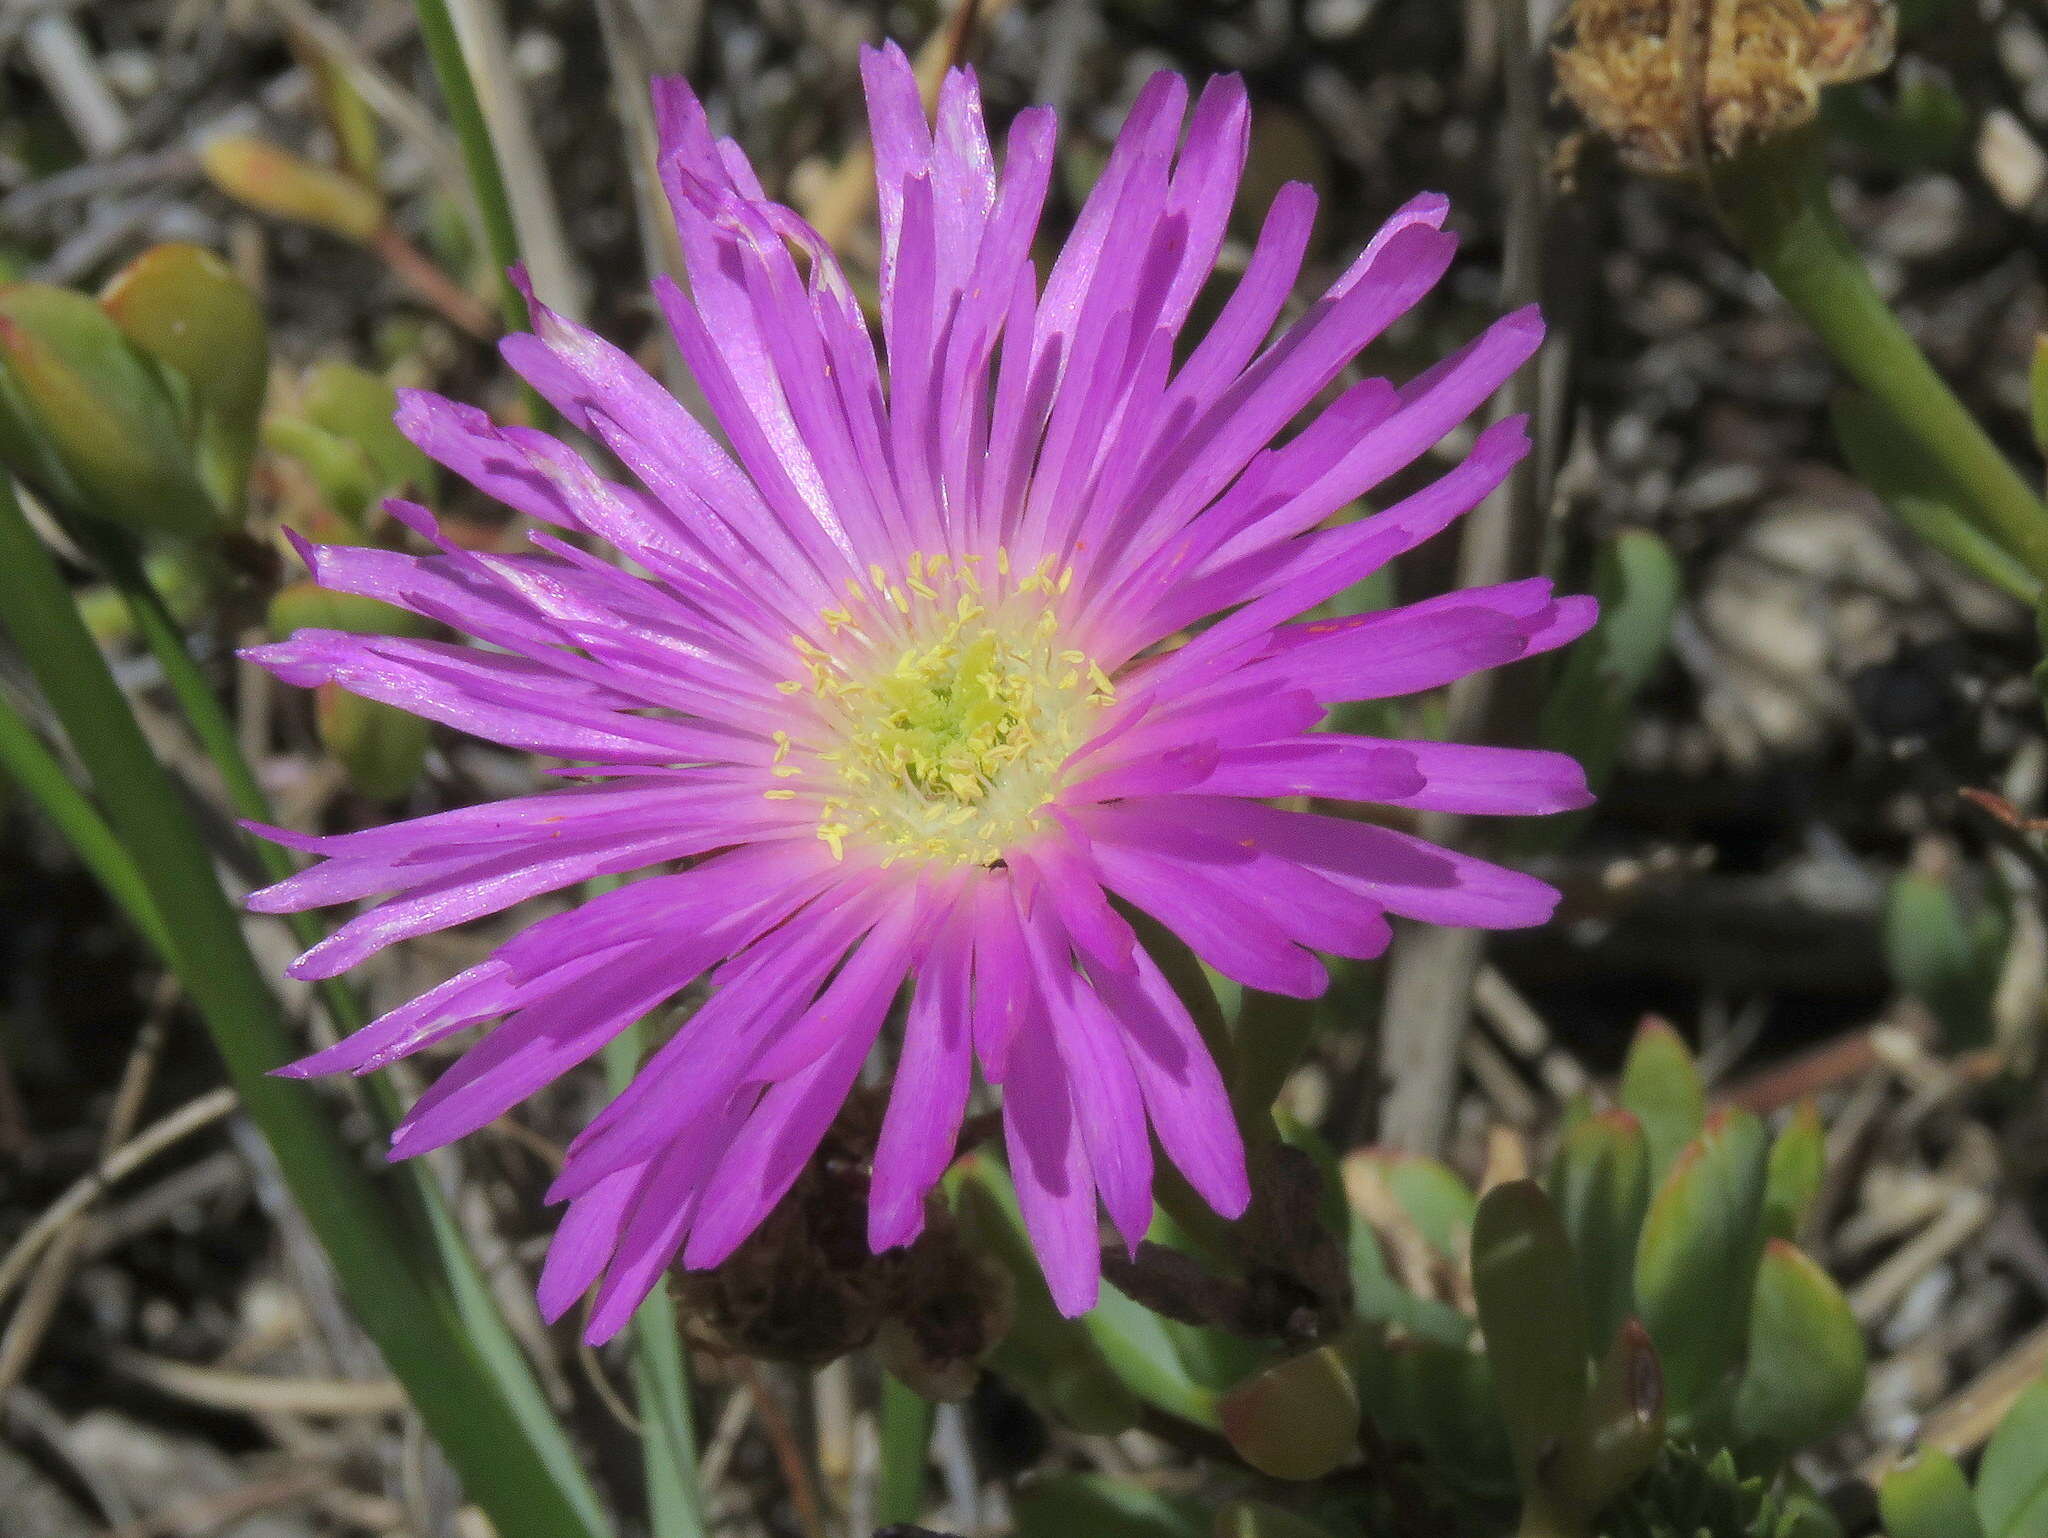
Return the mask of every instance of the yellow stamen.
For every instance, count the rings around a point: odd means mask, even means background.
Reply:
[[[811,696],[816,716],[792,732],[776,733],[771,773],[780,778],[805,777],[818,811],[818,837],[841,859],[850,844],[870,847],[886,862],[990,864],[1043,827],[1067,758],[1088,738],[1091,714],[1114,701],[1113,685],[1097,663],[1063,635],[1058,603],[1074,576],[1049,556],[1020,574],[1007,548],[996,549],[993,563],[1000,580],[987,588],[977,571],[981,556],[914,553],[896,578],[878,564],[867,568],[868,587],[849,580],[847,605],[823,610],[813,638],[792,638],[800,675],[777,685],[784,694]],[[770,799],[793,799],[796,789],[765,791]]]

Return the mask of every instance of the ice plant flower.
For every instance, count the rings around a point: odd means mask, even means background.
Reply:
[[[1152,1217],[1152,1134],[1194,1187],[1225,1216],[1249,1201],[1240,1133],[1188,1012],[1124,915],[1142,909],[1244,986],[1308,998],[1327,984],[1320,953],[1369,958],[1389,941],[1388,917],[1490,928],[1542,923],[1557,897],[1545,884],[1357,817],[1274,808],[1279,796],[1473,813],[1546,813],[1586,803],[1583,776],[1559,755],[1318,732],[1330,704],[1411,694],[1566,642],[1589,627],[1593,605],[1525,580],[1332,621],[1300,618],[1472,508],[1526,451],[1521,420],[1489,426],[1453,469],[1365,519],[1324,528],[1330,516],[1424,456],[1538,346],[1536,314],[1516,312],[1413,381],[1355,381],[1312,410],[1357,352],[1430,291],[1453,255],[1441,197],[1413,200],[1298,320],[1272,336],[1305,254],[1315,198],[1304,184],[1281,190],[1217,319],[1191,348],[1176,344],[1217,259],[1248,146],[1242,82],[1212,79],[1192,108],[1180,77],[1150,79],[1042,285],[1030,254],[1055,157],[1052,113],[1020,113],[997,169],[971,74],[951,73],[929,125],[905,56],[891,47],[863,59],[880,195],[882,363],[846,274],[813,230],[772,201],[681,81],[656,85],[664,176],[691,282],[656,292],[730,452],[622,351],[535,303],[536,332],[503,343],[509,364],[632,474],[618,483],[559,440],[423,393],[404,399],[399,422],[427,455],[541,525],[529,554],[480,554],[447,541],[423,508],[394,509],[438,554],[307,547],[315,580],[444,622],[481,645],[308,630],[249,654],[293,685],[335,684],[499,744],[564,760],[579,785],[338,836],[269,835],[324,861],[250,899],[259,912],[289,912],[385,894],[293,963],[295,977],[332,977],[385,948],[599,876],[658,870],[528,926],[479,963],[286,1072],[371,1071],[480,1023],[497,1022],[425,1091],[392,1140],[400,1158],[478,1130],[701,977],[704,1001],[573,1143],[550,1198],[568,1202],[539,1284],[550,1317],[595,1287],[589,1335],[612,1334],[670,1265],[714,1266],[763,1220],[814,1151],[907,987],[907,1010],[872,1174],[869,1238],[878,1251],[916,1236],[979,1073],[1001,1091],[1005,1143],[1027,1223],[1058,1306],[1084,1311],[1099,1287],[1098,1200],[1129,1244]]]

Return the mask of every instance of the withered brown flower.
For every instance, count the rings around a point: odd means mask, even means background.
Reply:
[[[1824,87],[1873,76],[1891,61],[1895,20],[1888,0],[1687,0],[1574,0],[1559,25],[1567,40],[1552,51],[1559,88],[1595,130],[1614,142],[1625,164],[1644,173],[1672,176],[1694,174],[1812,121]]]

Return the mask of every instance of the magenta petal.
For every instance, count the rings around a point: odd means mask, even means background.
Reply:
[[[874,1156],[868,1219],[869,1244],[877,1253],[913,1240],[923,1228],[924,1200],[951,1161],[970,1090],[972,1058],[970,1035],[973,943],[963,917],[936,938],[920,966],[904,1030],[904,1043]]]
[[[1153,1126],[1165,1151],[1196,1191],[1222,1216],[1235,1219],[1243,1213],[1251,1197],[1242,1140],[1223,1080],[1182,1000],[1149,957],[1141,953],[1132,976],[1097,975],[1096,990],[1121,1031]]]
[[[1095,1190],[1064,1067],[1047,1031],[1022,1032],[1011,1053],[1003,1106],[1006,1151],[1026,1229],[1044,1272],[1056,1308],[1070,1318],[1093,1308],[1099,1291],[1101,1261]]]
[[[613,1252],[644,1170],[636,1165],[616,1172],[584,1197],[568,1206],[552,1236],[537,1287],[537,1301],[544,1321],[555,1324],[600,1275]]]

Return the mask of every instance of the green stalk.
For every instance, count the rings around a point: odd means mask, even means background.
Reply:
[[[326,1250],[358,1319],[408,1393],[473,1499],[505,1538],[595,1538],[600,1531],[542,1458],[465,1333],[449,1293],[434,1281],[436,1269],[398,1220],[388,1189],[368,1175],[303,1087],[268,1076],[293,1054],[293,1044],[173,781],[156,759],[53,562],[25,518],[10,486],[0,484],[0,616],[93,779],[111,834],[131,857],[164,926],[175,971],[219,1048],[244,1111],[269,1142],[302,1213]]]
[[[880,1435],[880,1478],[875,1519],[883,1525],[913,1524],[923,1515],[928,1447],[933,1417],[933,1405],[898,1379],[892,1372],[883,1374]]]
[[[652,1531],[661,1538],[700,1538],[706,1531],[697,1479],[697,1450],[690,1405],[688,1373],[674,1304],[664,1285],[656,1287],[636,1311],[632,1324],[632,1373],[643,1438],[643,1466]],[[643,1028],[636,1024],[602,1050],[607,1074],[614,1091],[629,1086],[641,1060]]]
[[[478,206],[497,281],[500,307],[508,330],[522,330],[530,323],[525,304],[505,273],[521,259],[518,236],[500,164],[447,0],[414,0],[420,30],[462,154],[469,181]]]
[[[1777,140],[1712,173],[1710,191],[1730,234],[1793,307],[1812,325],[1847,373],[1889,408],[1966,497],[1969,516],[2037,576],[2048,578],[2048,509],[1946,384],[1880,295],[1829,201],[1817,132],[1807,130]]]
[[[90,800],[80,791],[22,714],[0,696],[0,764],[42,809],[88,869],[161,957],[170,956],[169,937],[138,868]]]
[[[503,1313],[430,1165],[426,1160],[409,1160],[401,1167],[440,1259],[440,1275],[474,1349],[522,1426],[537,1458],[550,1471],[590,1526],[603,1527],[603,1509]],[[221,702],[188,650],[183,633],[131,543],[120,531],[95,530],[80,537],[122,598],[195,735],[220,774],[232,809],[240,818],[273,822],[272,811]],[[366,1012],[349,984],[338,978],[321,981],[315,989],[338,1032],[347,1033],[365,1024]],[[388,1078],[375,1074],[362,1084],[380,1133],[396,1125],[404,1111]],[[266,839],[250,840],[260,864],[272,880],[282,880],[296,869],[290,852]],[[309,947],[326,936],[318,917],[303,912],[286,916],[297,943]]]

